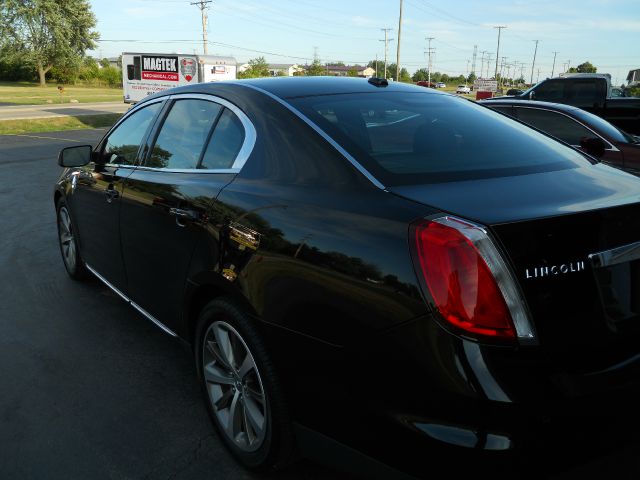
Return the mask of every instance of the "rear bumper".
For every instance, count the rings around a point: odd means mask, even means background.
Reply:
[[[312,431],[321,431],[362,456],[418,478],[427,477],[455,465],[456,473],[484,471],[507,476],[524,471],[533,475],[557,470],[559,465],[567,468],[594,455],[603,455],[632,435],[639,423],[636,406],[640,401],[640,362],[630,362],[613,370],[580,374],[554,369],[539,351],[479,345],[454,337],[423,317],[372,339],[363,339],[363,344],[350,351],[342,364],[354,366],[346,373],[338,406],[323,402],[328,409],[321,414],[316,411],[301,422]],[[343,468],[352,471],[359,461],[346,454]],[[395,478],[385,474],[380,478]]]

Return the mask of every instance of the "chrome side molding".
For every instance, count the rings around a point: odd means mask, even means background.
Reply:
[[[128,297],[113,285],[88,264],[85,264],[86,268],[92,273],[103,283],[113,291],[125,301],[149,320],[166,333],[174,337],[177,337],[177,334],[167,327],[162,323],[141,307],[134,302]]]

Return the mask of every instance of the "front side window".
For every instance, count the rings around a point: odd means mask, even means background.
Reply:
[[[564,94],[564,81],[546,81],[540,84],[534,91],[534,99],[539,101],[560,102],[562,101]]]
[[[145,164],[147,167],[174,169],[196,169],[204,147],[208,139],[211,129],[222,109],[220,105],[209,101],[194,99],[176,100],[168,114],[158,134],[150,155]]]
[[[518,119],[572,145],[579,146],[580,142],[583,137],[593,137],[594,133],[576,121],[571,118],[556,112],[531,108],[516,108]]]
[[[509,176],[574,168],[590,164],[581,154],[505,116],[458,97],[430,93],[380,92],[327,95],[295,98],[289,101],[338,143],[381,182],[388,186],[440,182]]]
[[[112,131],[105,142],[102,152],[102,158],[104,163],[123,165],[130,165],[134,164],[140,145],[148,130],[153,119],[160,109],[162,102],[158,102],[142,108],[129,116]]]

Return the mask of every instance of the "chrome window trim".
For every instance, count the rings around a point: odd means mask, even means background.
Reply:
[[[187,93],[183,94],[168,95],[167,100],[169,101],[176,100],[193,99],[208,101],[219,104],[233,112],[240,121],[244,130],[244,138],[243,143],[231,167],[224,169],[177,169],[148,167],[142,164],[137,168],[153,171],[158,171],[172,173],[239,173],[242,168],[252,153],[257,137],[256,129],[247,116],[240,108],[228,101],[216,95]],[[171,115],[169,111],[166,115]]]
[[[292,112],[314,130],[341,154],[362,174],[375,186],[380,189],[386,191],[386,187],[340,145],[316,124],[296,108],[281,98],[268,91],[250,84],[237,82],[237,85],[257,91],[266,95],[279,103]]]
[[[518,109],[523,109],[542,110],[550,112],[559,114],[568,118],[579,124],[586,129],[593,133],[596,137],[601,139],[609,148],[604,149],[607,151],[617,152],[621,151],[587,125],[581,121],[561,111],[547,108],[543,107],[532,106],[528,106],[524,105],[522,106],[515,104],[517,105],[512,105],[513,108]],[[579,145],[571,145],[577,147],[582,147]],[[517,109],[515,112],[517,116]],[[517,117],[518,120],[522,121]]]
[[[592,266],[595,268],[607,267],[640,259],[640,242],[634,242],[634,243],[599,252],[588,255],[588,258]]]
[[[149,320],[166,333],[174,337],[177,337],[177,334],[167,327],[161,322],[154,317],[141,307],[134,302],[128,297],[118,289],[114,286],[94,269],[89,265],[85,263],[86,268],[92,273],[103,283],[134,308],[143,315]]]
[[[138,166],[135,170],[148,171],[152,171],[170,173],[198,173],[221,174],[236,174],[240,172],[240,168],[216,169],[180,169],[160,168],[154,167]]]

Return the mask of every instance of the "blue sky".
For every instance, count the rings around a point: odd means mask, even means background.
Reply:
[[[640,67],[640,0],[465,0],[453,1],[431,0],[404,0],[401,63],[411,73],[426,65],[427,37],[435,37],[430,46],[436,51],[432,58],[433,70],[456,75],[471,69],[474,45],[479,46],[475,72],[480,72],[482,50],[488,51],[491,56],[490,73],[495,69],[497,30],[492,26],[507,25],[501,34],[500,57],[507,57],[506,62],[524,62],[524,76],[529,81],[535,45],[533,40],[539,40],[534,77],[542,79],[551,75],[554,51],[558,51],[555,69],[556,75],[568,63],[573,66],[588,60],[597,66],[599,72],[611,73],[616,84],[622,83],[629,69]],[[322,62],[364,63],[384,56],[383,28],[390,28],[389,37],[397,39],[399,0],[214,0],[209,11],[209,54],[233,55],[240,63],[262,55],[271,63],[311,63],[315,51]],[[115,56],[124,51],[202,53],[200,10],[187,0],[91,0],[102,39],[94,55]],[[389,43],[389,62],[395,62],[397,42]]]

